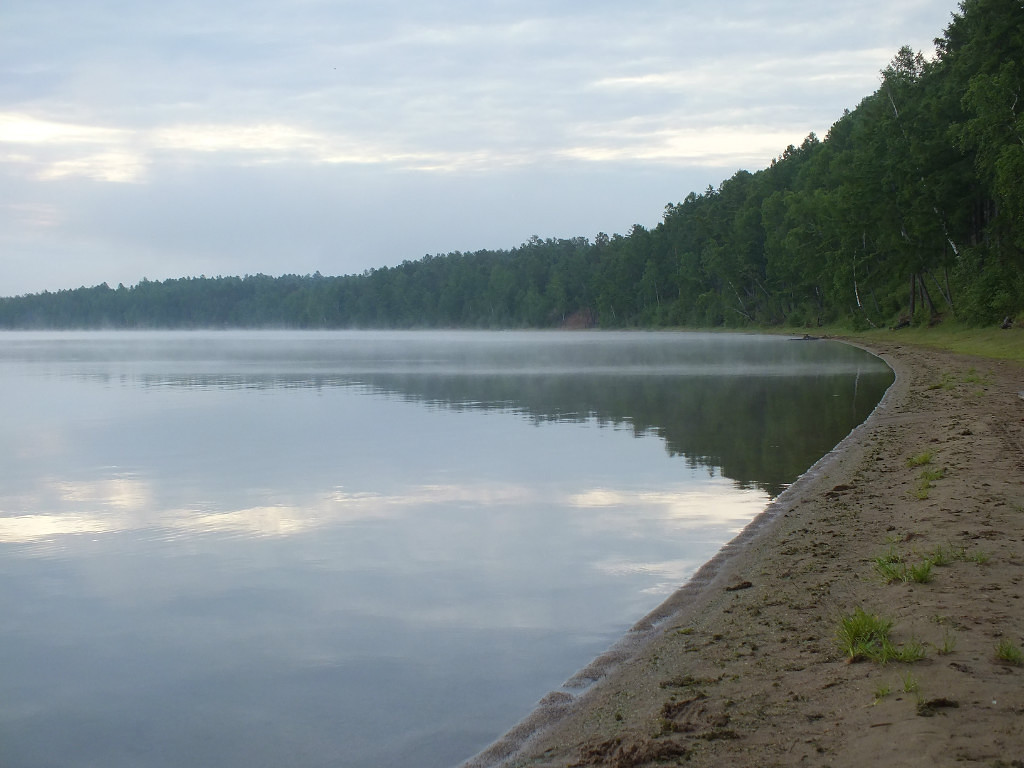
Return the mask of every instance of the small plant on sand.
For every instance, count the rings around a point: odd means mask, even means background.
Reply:
[[[973,366],[962,379],[962,383],[969,384],[976,384],[982,386],[988,386],[992,384],[992,373],[979,373]]]
[[[841,618],[836,636],[839,647],[850,663],[862,660],[870,660],[882,664],[892,661],[911,663],[923,659],[926,655],[924,645],[914,639],[900,646],[895,645],[889,635],[894,622],[880,616],[868,613],[858,606],[852,613]]]
[[[937,652],[941,655],[947,655],[953,653],[956,647],[957,641],[956,635],[948,630],[944,630],[942,645],[937,648]]]
[[[1024,665],[1024,653],[1021,648],[1008,639],[1003,638],[996,646],[995,655],[998,661],[1016,666],[1020,666]]]
[[[933,482],[944,477],[945,470],[941,468],[933,470],[925,470],[919,475],[917,487],[914,492],[915,497],[922,500],[927,498]]]
[[[942,376],[940,381],[932,384],[927,387],[927,390],[952,389],[956,384],[955,377],[951,374],[945,372]]]
[[[891,686],[884,684],[879,684],[874,693],[874,702],[875,706],[885,698],[892,694]]]
[[[906,566],[903,562],[902,557],[894,547],[890,547],[889,551],[885,554],[877,557],[874,559],[875,569],[886,583],[892,583],[898,581],[903,581],[906,573]]]
[[[948,565],[958,558],[955,550],[951,545],[944,547],[940,544],[927,558],[935,566],[940,567]]]
[[[908,458],[906,464],[908,468],[914,468],[926,465],[930,463],[934,457],[934,454],[930,451],[925,451],[915,456]]]
[[[920,642],[916,640],[911,640],[897,648],[890,643],[888,647],[889,654],[886,660],[891,660],[903,663],[913,663],[924,659],[927,655],[924,645]]]
[[[881,654],[884,644],[888,641],[893,621],[866,612],[859,605],[852,613],[842,618],[837,633],[837,640],[841,649],[850,662],[866,659],[875,659]]]
[[[934,562],[930,557],[918,564],[908,564],[894,547],[890,547],[889,551],[885,554],[875,558],[874,563],[875,569],[886,583],[905,582],[927,583],[931,581]]]
[[[988,553],[979,550],[979,551],[969,556],[969,558],[975,562],[980,565],[984,565],[988,563],[990,559],[990,555]]]
[[[907,566],[905,580],[917,583],[927,583],[931,581],[932,577],[932,568],[933,562],[927,559],[918,564]]]
[[[920,684],[916,677],[912,673],[908,672],[902,676],[903,684],[903,691],[906,693],[916,693],[920,691]]]
[[[838,637],[840,647],[851,662],[867,659],[882,662],[886,661],[894,650],[889,634],[893,625],[893,621],[874,614],[869,614],[858,606],[853,613],[841,619]]]

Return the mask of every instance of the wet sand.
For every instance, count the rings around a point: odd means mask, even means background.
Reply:
[[[898,373],[895,382],[871,417],[794,485],[684,587],[643,621],[615,648],[541,703],[534,714],[466,767],[491,766],[639,766],[677,764],[700,766],[784,766],[947,765],[1024,766],[1024,669],[996,656],[1001,641],[1024,651],[1024,397],[1024,367],[900,344],[895,341],[870,346]],[[926,657],[916,663],[849,661],[835,639],[840,620],[858,607],[893,620],[892,638],[898,647],[921,643]],[[897,553],[910,566],[937,555],[928,583],[884,581],[875,559]],[[926,453],[931,461],[909,467]]]

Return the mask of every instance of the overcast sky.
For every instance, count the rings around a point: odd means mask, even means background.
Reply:
[[[351,273],[436,253],[516,246],[530,238],[626,233],[633,224],[657,225],[665,205],[720,182],[742,167],[755,172],[812,131],[823,137],[841,113],[878,88],[878,73],[904,43],[931,55],[956,0],[574,0],[222,0],[3,0],[0,17],[0,295],[192,275]]]

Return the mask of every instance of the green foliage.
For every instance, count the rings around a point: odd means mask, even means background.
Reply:
[[[956,650],[957,640],[956,635],[951,633],[947,630],[943,636],[943,643],[938,649],[938,653],[941,655],[947,655],[952,653]]]
[[[890,642],[889,637],[893,621],[865,612],[859,605],[852,614],[842,617],[837,634],[837,639],[840,649],[850,661],[865,659],[874,659],[880,656],[886,643]]]
[[[934,60],[902,47],[881,74],[881,86],[832,126],[823,140],[811,133],[799,146],[788,146],[768,167],[753,173],[745,170],[665,208],[661,223],[652,230],[636,225],[625,235],[530,240],[517,248],[437,255],[347,276],[298,275],[195,278],[87,288],[0,299],[0,328],[287,327],[291,328],[542,327],[780,326],[797,329],[833,324],[864,331],[895,326],[926,326],[941,318],[969,324],[992,324],[1024,313],[1024,11],[1019,0],[964,0],[937,42]]]
[[[905,580],[906,566],[901,556],[893,547],[886,554],[875,558],[875,569],[886,583],[891,583]]]
[[[908,565],[906,578],[905,580],[917,583],[929,583],[932,579],[932,570],[933,564],[931,560],[926,559],[920,563]]]
[[[881,702],[885,698],[892,694],[892,689],[890,685],[884,682],[883,684],[879,684],[874,693],[874,703],[877,704]]]
[[[1016,666],[1020,666],[1024,665],[1024,651],[1018,646],[1008,639],[1003,639],[997,644],[995,652],[996,659],[1002,662]]]
[[[929,451],[925,451],[915,456],[908,458],[906,464],[908,468],[913,468],[926,465],[930,463],[934,457],[933,453]]]
[[[852,613],[841,618],[837,634],[837,644],[850,662],[869,660],[884,664],[890,661],[911,663],[922,660],[926,655],[925,646],[918,641],[912,640],[897,647],[889,636],[894,622],[877,615],[868,613],[858,606]]]
[[[918,693],[920,690],[920,684],[917,678],[912,673],[908,672],[902,676],[903,684],[903,691],[906,693]]]
[[[893,546],[886,554],[875,558],[875,569],[886,583],[903,582],[928,583],[932,580],[932,567],[938,564],[932,557],[926,558],[921,562],[916,564],[907,563]]]
[[[945,470],[941,468],[931,470],[923,470],[918,477],[918,482],[914,492],[915,497],[922,500],[928,498],[933,482],[945,477]]]

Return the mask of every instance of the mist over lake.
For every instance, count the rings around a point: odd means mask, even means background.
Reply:
[[[484,748],[672,592],[779,493],[869,414],[893,379],[888,366],[865,352],[839,343],[729,334],[538,332],[260,332],[7,333],[0,335],[0,380],[5,428],[0,435],[0,658],[0,764],[7,766],[451,766]]]

